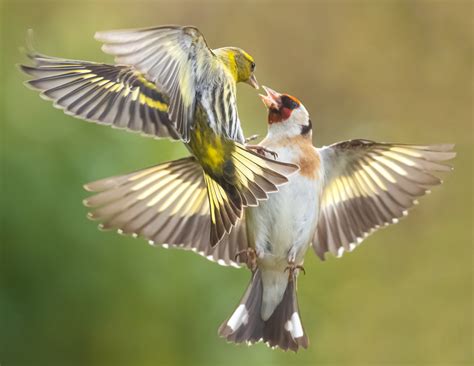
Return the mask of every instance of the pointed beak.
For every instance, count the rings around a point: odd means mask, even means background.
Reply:
[[[248,84],[259,91],[260,87],[256,78],[254,74],[252,74],[250,78],[247,81]]]
[[[268,109],[274,109],[279,110],[281,106],[281,94],[278,93],[270,88],[266,87],[267,86],[262,86],[265,91],[268,94],[266,95],[259,94],[263,102]]]

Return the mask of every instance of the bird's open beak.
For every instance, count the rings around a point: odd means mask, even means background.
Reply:
[[[266,95],[259,94],[263,102],[268,109],[274,109],[279,110],[281,106],[281,94],[278,93],[270,88],[266,87],[267,86],[262,86],[265,91],[268,94]]]
[[[254,88],[258,90],[260,87],[254,74],[252,74],[250,78],[247,81],[248,84]]]

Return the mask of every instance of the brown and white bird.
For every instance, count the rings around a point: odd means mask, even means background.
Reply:
[[[440,184],[441,180],[431,173],[441,171],[451,171],[450,167],[441,162],[454,158],[453,145],[429,145],[425,146],[374,142],[367,140],[349,140],[321,148],[315,148],[312,144],[312,124],[307,111],[298,99],[286,94],[281,94],[264,87],[268,95],[261,97],[268,110],[268,134],[260,144],[275,152],[280,160],[300,165],[299,172],[290,177],[290,182],[258,207],[246,209],[245,219],[249,249],[247,255],[249,266],[252,270],[252,279],[237,309],[220,327],[219,334],[230,341],[251,343],[262,341],[273,347],[296,351],[300,346],[307,348],[308,342],[299,313],[296,292],[296,281],[298,273],[303,269],[304,256],[310,245],[323,261],[326,251],[339,257],[346,251],[352,251],[365,237],[378,228],[394,223],[407,214],[407,209],[416,204],[416,198],[427,193],[430,187]]]

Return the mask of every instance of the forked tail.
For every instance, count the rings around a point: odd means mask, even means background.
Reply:
[[[230,318],[221,325],[218,332],[220,336],[225,338],[229,341],[237,343],[255,343],[261,341],[265,342],[269,347],[278,347],[284,350],[291,350],[296,352],[300,346],[304,348],[308,347],[309,342],[302,325],[297,301],[296,286],[296,276],[294,273],[290,275],[282,300],[268,319],[264,321],[261,314],[263,290],[263,286],[261,273],[258,268],[253,274],[251,281],[239,305]]]

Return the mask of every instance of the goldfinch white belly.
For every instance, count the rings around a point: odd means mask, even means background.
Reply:
[[[309,246],[314,233],[318,216],[319,198],[319,181],[296,173],[289,177],[289,183],[281,187],[278,193],[270,195],[269,199],[258,206],[247,209],[247,221],[250,242],[257,252],[259,260],[265,269],[283,271],[288,265],[289,261],[301,264],[305,253]],[[282,161],[294,161],[298,148],[292,149],[287,147],[283,148],[269,148],[276,152]]]

